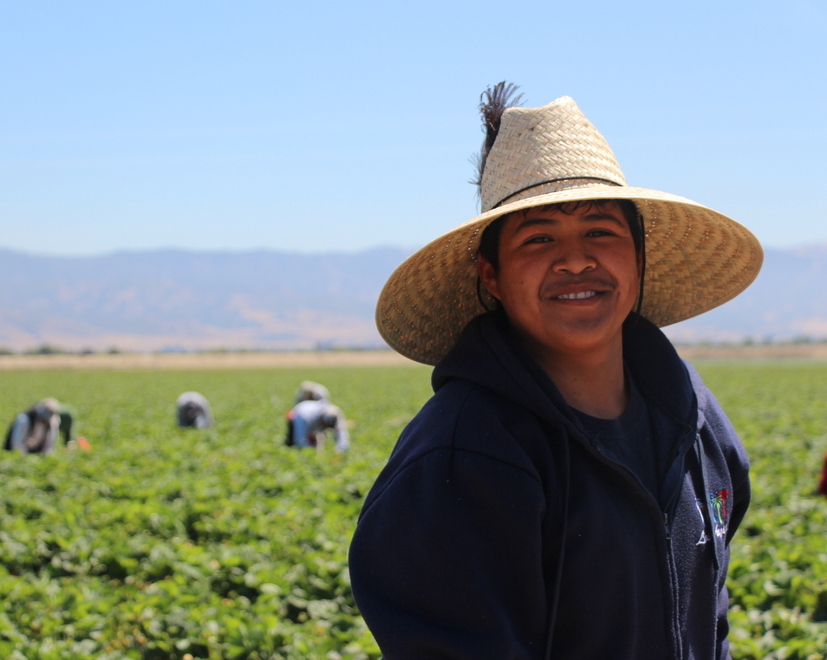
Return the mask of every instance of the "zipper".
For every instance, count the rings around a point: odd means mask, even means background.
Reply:
[[[601,447],[595,446],[588,442],[582,442],[595,457],[605,464],[621,468],[621,474],[644,494],[650,503],[652,508],[656,509],[663,524],[666,555],[666,562],[668,569],[667,579],[672,600],[670,604],[670,627],[675,660],[683,658],[683,646],[680,634],[680,626],[677,603],[679,598],[677,579],[677,571],[674,561],[671,539],[671,522],[669,513],[672,509],[680,489],[679,484],[674,488],[666,504],[666,510],[662,510],[659,503],[655,497],[645,486],[636,474],[625,465],[605,455]],[[680,449],[692,433],[690,427],[684,427],[680,443],[678,445],[680,455]]]
[[[597,455],[602,462],[622,469],[624,477],[633,482],[641,492],[645,494],[650,502],[658,511],[664,522],[668,538],[669,522],[668,506],[666,511],[661,510],[660,505],[655,497],[632,470],[627,466],[607,456],[599,446],[593,446],[586,443],[593,453]],[[675,495],[674,492],[667,504],[671,505]]]

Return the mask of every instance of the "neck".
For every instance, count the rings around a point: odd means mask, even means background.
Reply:
[[[552,381],[569,406],[595,418],[614,419],[622,414],[628,404],[628,394],[625,382],[622,345],[622,339],[619,335],[611,345],[595,350],[562,354],[549,351],[529,351]]]

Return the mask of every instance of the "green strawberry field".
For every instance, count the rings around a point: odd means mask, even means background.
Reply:
[[[91,451],[62,447],[47,458],[4,453],[0,462],[0,658],[18,660],[99,659],[379,659],[380,653],[355,606],[349,584],[346,550],[363,500],[401,430],[431,393],[426,367],[367,367],[363,368],[163,371],[0,371],[0,421],[6,426],[18,412],[44,396],[55,396],[77,410],[76,433],[91,442]],[[736,659],[824,659],[827,646],[827,499],[815,494],[822,459],[827,450],[827,365],[751,363],[702,363],[698,366],[745,441],[753,463],[754,502],[734,544],[730,575],[732,653]],[[309,378],[325,384],[351,424],[351,451],[336,455],[330,442],[321,452],[284,447],[284,417],[299,381]],[[177,429],[174,416],[175,397],[185,390],[198,390],[210,400],[217,423],[205,431]]]

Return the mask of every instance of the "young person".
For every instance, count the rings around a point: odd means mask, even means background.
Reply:
[[[401,354],[436,367],[432,377],[435,394],[405,430],[364,505],[350,550],[350,573],[355,599],[387,660],[427,659],[722,659],[728,657],[726,576],[730,541],[749,504],[748,460],[728,419],[692,367],[682,361],[658,327],[689,318],[728,301],[749,285],[759,271],[763,252],[751,233],[733,220],[686,199],[656,191],[628,186],[608,144],[569,97],[540,108],[507,107],[514,88],[502,83],[486,93],[482,110],[487,132],[478,176],[483,213],[432,242],[401,265],[385,285],[377,307],[377,322],[384,339]]]

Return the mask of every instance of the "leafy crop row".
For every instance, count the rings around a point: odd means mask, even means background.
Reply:
[[[0,374],[0,421],[7,421],[35,400],[51,394],[78,409],[78,432],[91,440],[92,452],[61,450],[46,458],[4,455],[0,467],[0,657],[21,660],[161,658],[377,660],[380,654],[351,597],[346,560],[347,548],[363,499],[401,430],[430,394],[427,368],[356,368],[321,370],[146,372],[9,372]],[[702,365],[702,373],[723,404],[748,447],[753,463],[754,502],[734,545],[731,569],[731,637],[735,659],[823,659],[827,645],[827,501],[813,494],[822,457],[827,451],[827,366]],[[283,447],[284,416],[300,379],[323,381],[352,424],[352,449],[345,455]],[[176,395],[194,389],[203,392],[213,405],[217,424],[207,431],[180,430],[173,424]]]
[[[355,608],[349,586],[346,551],[362,501],[400,428],[428,395],[428,370],[398,369],[257,372],[3,373],[0,394],[5,419],[47,393],[71,403],[78,411],[78,431],[92,442],[92,452],[62,450],[46,458],[6,455],[0,464],[3,493],[0,525],[0,657],[32,660],[66,658],[329,658],[378,658],[378,649]],[[284,416],[299,380],[309,377],[325,382],[353,425],[353,450],[346,455],[283,447]],[[217,424],[207,431],[181,430],[174,425],[174,398],[187,388],[202,391],[213,404]]]
[[[827,446],[827,365],[803,364],[791,365],[753,364],[705,366],[701,371],[708,385],[713,389],[745,443],[750,456],[753,495],[750,510],[733,543],[729,585],[732,604],[730,618],[733,657],[743,660],[822,660],[827,657],[827,500],[815,492]]]

